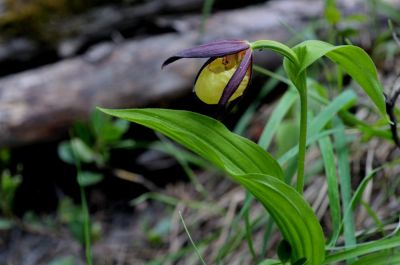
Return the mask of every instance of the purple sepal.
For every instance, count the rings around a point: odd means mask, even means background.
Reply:
[[[251,48],[248,42],[241,40],[223,40],[221,41],[217,41],[187,49],[179,52],[173,56],[168,58],[162,65],[162,68],[167,65],[173,62],[182,58],[199,58],[220,57],[236,53]]]
[[[244,78],[252,62],[252,53],[251,49],[247,49],[245,54],[239,66],[236,70],[227,84],[220,99],[218,104],[224,106],[229,100],[235,92]]]

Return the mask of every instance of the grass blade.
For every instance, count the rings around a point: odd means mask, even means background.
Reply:
[[[187,234],[190,241],[192,245],[195,250],[196,253],[200,260],[203,265],[207,265],[206,264],[199,251],[190,234],[188,229],[182,216],[181,211],[178,211],[179,215],[180,218],[186,233]]]
[[[354,247],[331,254],[327,256],[323,264],[329,264],[346,260],[352,259],[360,256],[379,251],[400,247],[400,236],[393,236],[395,237],[387,238],[363,244],[360,244]]]
[[[317,140],[326,135],[328,135],[333,131],[325,131],[319,134],[319,131],[323,129],[333,118],[338,112],[344,108],[353,101],[355,100],[356,96],[354,92],[350,90],[346,90],[337,97],[318,114],[311,122],[309,129],[309,133],[307,139],[307,145]],[[280,164],[284,164],[291,158],[297,154],[298,150],[298,145],[297,145],[291,149],[279,158],[278,161]]]
[[[392,251],[384,251],[365,256],[350,265],[396,265],[400,264],[400,253],[395,253]]]
[[[311,121],[309,132],[309,135],[314,135],[324,128],[328,123],[330,121],[334,118],[339,111],[343,109],[356,100],[356,94],[351,90],[346,90],[339,95],[328,105]]]
[[[274,110],[271,116],[265,126],[258,142],[258,146],[259,144],[265,151],[269,147],[270,143],[280,124],[287,113],[293,105],[297,98],[298,94],[294,88],[293,88],[285,92],[279,103]]]
[[[338,163],[338,167],[340,182],[341,199],[342,201],[343,209],[347,209],[351,204],[351,181],[349,159],[349,151],[347,147],[347,144],[344,126],[342,122],[338,119],[335,119],[335,128],[338,129],[334,135],[335,141],[335,148],[337,153]],[[356,245],[355,232],[355,227],[354,223],[353,216],[351,212],[348,214],[344,214],[343,220],[344,222],[344,235],[345,245],[350,247]]]
[[[334,156],[333,147],[329,137],[327,136],[319,140],[319,144],[324,163],[325,168],[325,172],[327,180],[328,190],[328,194],[329,204],[333,227],[332,236],[331,240],[335,240],[340,232],[341,217],[340,208],[340,202],[339,187],[337,179],[336,165]],[[330,245],[335,241],[331,241],[327,244]]]

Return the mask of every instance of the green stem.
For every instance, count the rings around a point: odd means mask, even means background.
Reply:
[[[200,36],[203,36],[205,32],[205,30],[206,22],[211,13],[213,5],[214,5],[214,0],[205,0],[202,9],[202,15],[200,29]]]
[[[282,55],[287,58],[290,62],[286,63],[284,62],[285,69],[290,79],[293,83],[299,92],[301,105],[300,130],[298,160],[297,187],[297,191],[301,194],[303,194],[304,181],[305,155],[306,151],[307,129],[307,79],[305,70],[302,70],[301,66],[299,62],[299,57],[297,53],[293,50],[287,46],[279,42],[274,41],[270,40],[261,40],[250,43],[251,50],[261,50],[268,49],[276,52]],[[305,46],[304,49],[300,49],[302,55],[305,55]]]
[[[298,160],[297,183],[297,187],[296,185],[297,191],[301,194],[303,194],[304,182],[305,159],[306,151],[307,129],[307,91],[306,76],[304,72],[298,81],[300,81],[296,86],[299,92],[300,96],[300,128],[299,143]]]
[[[249,209],[251,207],[247,207],[244,213],[244,218],[246,234],[247,243],[254,262],[257,263],[258,258],[254,248],[254,246],[252,238],[252,226],[250,220],[250,216]],[[247,192],[246,196],[251,196],[250,193]]]
[[[75,164],[77,171],[77,180],[79,187],[80,191],[81,203],[83,218],[83,231],[86,262],[87,265],[92,265],[93,263],[92,251],[91,238],[90,218],[88,206],[84,187],[82,186],[79,178],[81,173],[81,161],[79,160],[75,146],[71,140],[70,142],[71,146],[71,150],[74,158]]]
[[[85,248],[85,253],[87,265],[92,265],[92,254],[91,245],[90,224],[90,219],[88,207],[85,193],[84,189],[85,188],[80,185],[80,190],[82,209],[84,221],[83,219],[84,236]]]

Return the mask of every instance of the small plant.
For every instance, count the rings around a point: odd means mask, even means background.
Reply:
[[[76,179],[79,186],[81,199],[81,206],[75,206],[69,199],[65,199],[59,204],[58,211],[60,222],[67,224],[70,231],[74,238],[84,246],[87,264],[92,264],[92,255],[91,251],[92,241],[98,238],[101,234],[101,228],[99,224],[91,221],[85,189],[102,181],[104,177],[102,172],[110,170],[109,161],[111,150],[119,148],[132,148],[135,142],[131,140],[125,140],[122,138],[129,128],[129,122],[122,120],[117,120],[113,121],[110,116],[105,115],[98,111],[93,111],[91,115],[89,123],[76,123],[71,133],[71,139],[61,142],[58,147],[58,152],[60,159],[67,163],[75,166],[77,171]],[[87,170],[91,165],[95,166],[96,170]]]
[[[4,170],[2,173],[1,177],[0,188],[0,198],[1,204],[0,208],[2,213],[8,217],[12,216],[12,209],[14,198],[15,193],[21,182],[22,181],[21,176],[18,175],[12,176],[8,170]]]
[[[129,148],[133,147],[134,143],[132,140],[124,140],[122,137],[128,129],[128,122],[121,120],[113,121],[105,115],[97,111],[92,111],[89,124],[80,123],[76,123],[72,131],[72,136],[70,140],[61,142],[58,148],[59,157],[65,162],[74,166],[76,157],[82,164],[94,164],[100,168],[104,167],[107,163],[109,159],[111,150],[115,148]],[[74,155],[73,151],[76,152]]]
[[[354,202],[351,198],[349,182],[349,178],[340,178],[342,187],[343,219],[338,218],[340,207],[338,192],[329,192],[330,207],[334,209],[333,221],[335,228],[327,241],[317,217],[303,196],[304,184],[306,150],[309,143],[319,140],[324,160],[329,166],[334,167],[330,134],[334,134],[339,163],[347,158],[343,121],[365,129],[370,127],[356,119],[345,110],[355,97],[348,91],[341,94],[329,104],[324,97],[321,101],[328,105],[309,123],[308,97],[313,96],[309,91],[310,82],[307,75],[307,69],[315,62],[323,57],[327,57],[356,81],[373,102],[384,121],[388,122],[382,85],[379,81],[375,65],[366,52],[357,46],[349,45],[336,46],[317,40],[305,41],[291,48],[279,42],[268,40],[261,40],[253,42],[224,40],[210,43],[179,52],[165,61],[164,66],[182,58],[210,58],[201,68],[195,83],[195,94],[206,104],[217,104],[224,107],[243,94],[251,77],[253,50],[273,50],[284,57],[283,66],[288,78],[287,83],[296,89],[300,99],[300,119],[297,149],[289,152],[276,159],[257,144],[230,131],[217,120],[193,112],[164,109],[125,109],[119,110],[101,109],[104,113],[146,126],[167,136],[191,150],[207,160],[249,191],[267,210],[279,229],[284,239],[277,250],[279,260],[265,260],[255,257],[255,261],[265,264],[304,264],[313,265],[330,264],[344,260],[357,264],[380,264],[388,261],[388,256],[393,257],[388,264],[397,264],[400,254],[385,251],[400,246],[400,235],[394,235],[363,244],[356,243],[350,212]],[[297,155],[297,174],[295,187],[290,186],[291,180],[285,180],[283,167],[289,158]],[[345,248],[333,249],[341,232],[344,234]],[[327,171],[327,178],[333,186],[338,185],[334,175]],[[373,260],[380,263],[359,263],[363,260]],[[346,172],[346,168],[338,168],[342,172]],[[362,193],[362,187],[354,195]],[[362,256],[359,261],[353,259]]]
[[[63,198],[60,202],[58,206],[57,213],[58,220],[63,224],[67,225],[68,228],[72,236],[84,247],[85,241],[85,213],[82,208],[84,206],[78,206],[74,204],[70,198]],[[101,238],[101,227],[99,223],[94,222],[90,224],[90,230],[89,232],[91,239],[95,240]]]

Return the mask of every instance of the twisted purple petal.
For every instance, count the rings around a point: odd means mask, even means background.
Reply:
[[[223,40],[221,41],[217,41],[187,49],[179,52],[173,56],[169,57],[162,65],[163,67],[173,62],[182,58],[200,58],[217,57],[221,57],[227,55],[234,54],[239,52],[251,48],[248,42],[241,40]]]
[[[239,66],[234,73],[224,89],[223,93],[220,99],[218,104],[224,106],[229,100],[235,92],[244,78],[248,70],[252,63],[252,50],[248,49],[245,54]],[[249,82],[247,85],[251,82],[249,80]]]

